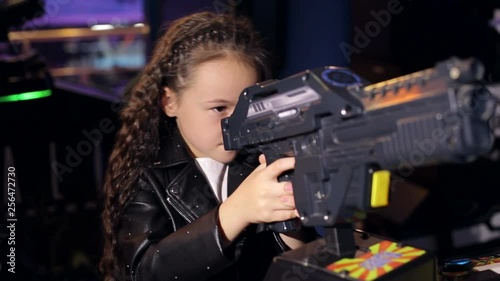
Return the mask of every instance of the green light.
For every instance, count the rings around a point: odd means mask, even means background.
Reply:
[[[52,92],[50,89],[45,90],[37,91],[36,91],[10,95],[6,96],[0,96],[0,103],[7,102],[13,102],[29,100],[42,98],[46,97],[51,96]]]

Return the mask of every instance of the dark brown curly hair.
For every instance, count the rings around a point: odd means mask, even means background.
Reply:
[[[165,33],[158,41],[151,58],[129,95],[119,115],[121,126],[116,136],[114,147],[109,158],[104,187],[104,209],[102,215],[104,238],[104,251],[98,268],[106,281],[115,281],[120,279],[119,275],[121,266],[115,254],[116,236],[118,219],[127,201],[134,195],[135,183],[142,172],[154,162],[159,148],[159,121],[163,114],[161,107],[161,99],[166,85],[176,93],[182,93],[183,89],[189,87],[194,69],[201,63],[220,58],[229,57],[236,59],[254,68],[262,79],[267,79],[270,75],[266,61],[268,56],[261,45],[261,40],[248,19],[229,15],[206,12],[199,12],[179,19],[171,23]]]

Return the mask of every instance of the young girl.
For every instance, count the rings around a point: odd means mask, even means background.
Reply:
[[[263,157],[259,157],[260,165],[244,154],[224,149],[221,130],[221,120],[231,114],[243,89],[269,77],[264,53],[259,44],[259,40],[247,20],[202,11],[175,21],[159,41],[150,60],[120,115],[122,126],[118,133],[114,149],[110,157],[105,188],[105,208],[103,215],[105,238],[104,254],[100,265],[106,280],[262,280],[274,256],[303,244],[303,232],[280,234],[269,232],[256,232],[256,224],[297,218],[291,183],[278,182],[277,175],[294,168],[294,158],[282,158],[267,166]]]

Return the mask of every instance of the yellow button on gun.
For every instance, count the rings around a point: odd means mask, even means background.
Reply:
[[[372,208],[376,208],[383,207],[387,206],[389,202],[389,197],[390,175],[390,171],[386,170],[378,170],[380,171],[375,171],[372,175],[371,197],[370,204]]]

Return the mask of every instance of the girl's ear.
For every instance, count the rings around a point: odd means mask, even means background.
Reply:
[[[161,100],[163,110],[167,116],[172,117],[176,117],[177,101],[177,95],[170,88],[166,87],[164,89],[164,93]]]

